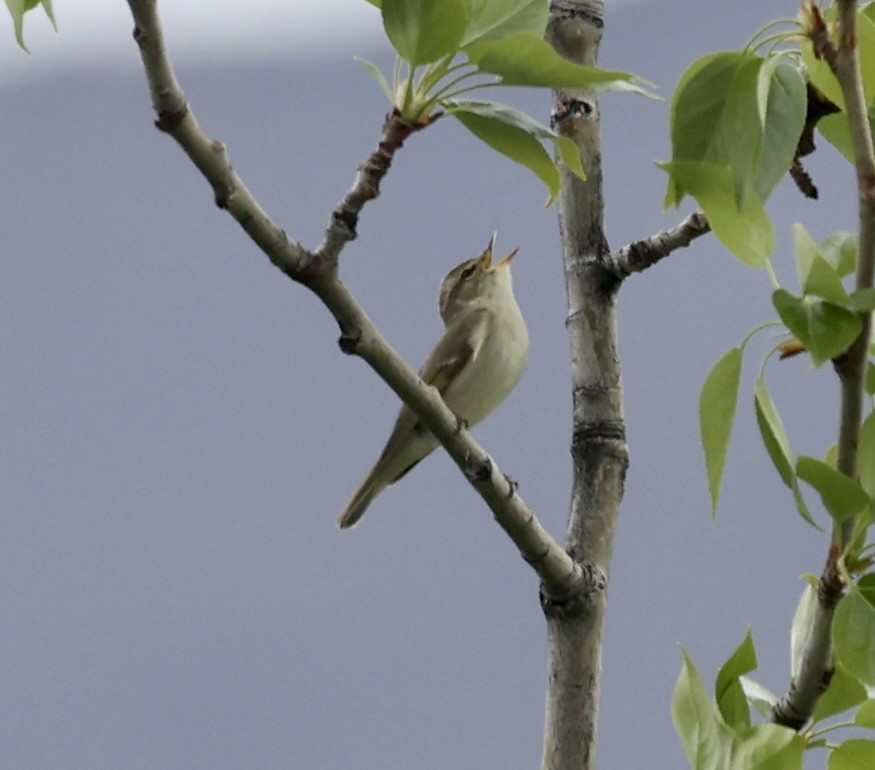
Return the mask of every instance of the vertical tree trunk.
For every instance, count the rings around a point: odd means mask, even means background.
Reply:
[[[585,182],[566,172],[558,202],[569,311],[567,321],[571,352],[573,397],[572,451],[574,476],[567,544],[568,551],[594,579],[587,582],[596,587],[572,598],[552,596],[542,589],[542,603],[547,621],[549,647],[547,705],[542,769],[547,770],[591,770],[595,765],[602,634],[606,605],[606,582],[628,460],[622,405],[621,371],[617,351],[616,301],[619,279],[604,263],[609,251],[604,231],[604,208],[601,172],[599,103],[595,93],[567,88],[555,92],[554,119],[558,130],[573,138],[580,150],[587,178]],[[579,64],[596,65],[603,24],[602,0],[552,0],[546,38],[560,54]]]

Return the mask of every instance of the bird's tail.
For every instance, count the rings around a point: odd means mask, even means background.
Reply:
[[[338,524],[341,529],[346,529],[352,527],[360,520],[375,497],[386,487],[386,483],[382,480],[381,475],[372,471],[364,480],[345,505],[338,519]]]

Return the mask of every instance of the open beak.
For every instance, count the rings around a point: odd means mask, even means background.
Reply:
[[[495,242],[497,237],[497,232],[494,232],[486,248],[481,256],[481,264],[483,268],[487,270],[491,268],[492,264],[493,251]]]
[[[510,263],[515,256],[519,251],[519,247],[517,247],[502,259],[495,267],[509,267]]]

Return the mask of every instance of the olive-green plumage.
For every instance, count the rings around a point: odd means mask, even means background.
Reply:
[[[510,266],[515,250],[495,265],[491,262],[495,235],[482,255],[455,266],[442,281],[439,298],[439,311],[445,326],[444,334],[427,359],[419,373],[423,381],[437,388],[447,405],[460,420],[470,427],[482,420],[507,397],[519,381],[526,364],[529,342],[527,328],[513,293]],[[401,407],[392,432],[378,460],[344,507],[339,518],[339,526],[344,529],[355,525],[373,500],[382,490],[399,479],[437,447],[438,441],[420,423],[412,411],[406,405]]]

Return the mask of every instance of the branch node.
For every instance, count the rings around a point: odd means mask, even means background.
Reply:
[[[353,211],[348,209],[333,211],[333,220],[335,228],[340,230],[345,241],[351,241],[357,239],[358,212]]]
[[[173,112],[167,112],[163,111],[158,113],[158,119],[154,121],[155,126],[161,131],[167,133],[172,134],[176,129],[188,113],[188,105],[185,101],[181,107]]]
[[[338,339],[338,346],[343,353],[349,355],[355,355],[359,344],[361,340],[361,332],[357,329],[351,330],[341,329],[341,335]]]
[[[483,461],[474,460],[470,466],[466,467],[465,474],[469,481],[473,483],[477,482],[481,483],[486,482],[491,478],[493,467],[491,459],[487,454]],[[472,460],[469,457],[469,462]]]
[[[223,182],[214,184],[214,200],[217,207],[224,210],[228,208],[229,201],[233,193],[233,188],[229,185]]]
[[[554,129],[561,127],[567,122],[576,118],[587,117],[593,113],[594,107],[591,102],[583,99],[562,99],[557,101],[550,115],[550,127]]]
[[[546,617],[564,621],[571,619],[584,619],[588,616],[593,597],[605,591],[607,584],[607,577],[603,570],[593,564],[576,562],[579,572],[579,579],[572,589],[564,595],[549,594],[542,583],[539,593],[539,597],[542,609]]]
[[[512,498],[517,491],[519,487],[519,483],[508,474],[504,474],[504,477],[507,482],[509,486],[509,490],[508,499]]]

